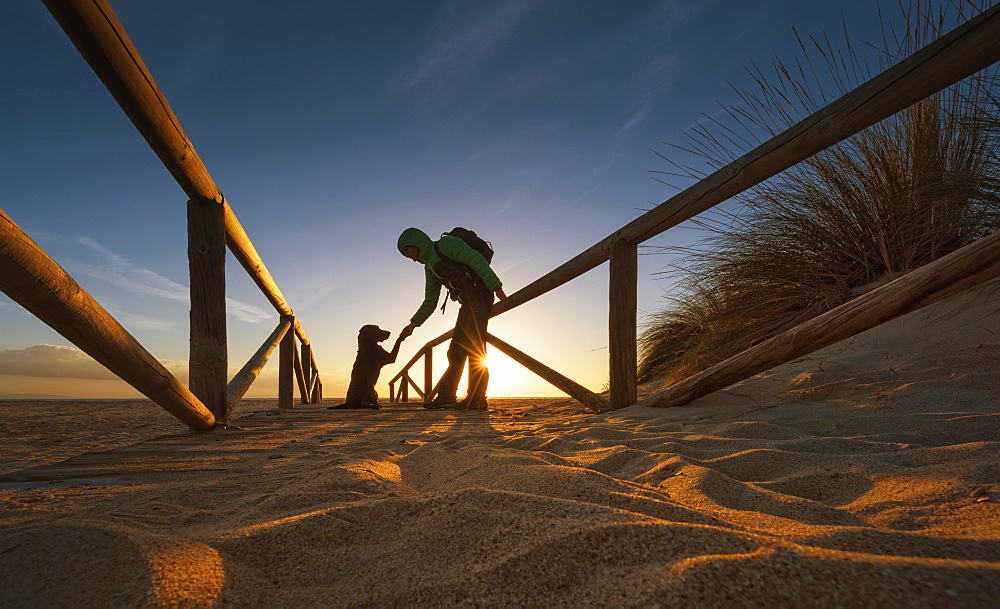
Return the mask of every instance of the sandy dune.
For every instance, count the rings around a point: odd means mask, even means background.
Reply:
[[[310,406],[268,416],[269,403],[250,404],[234,430],[207,434],[183,433],[169,416],[148,403],[2,403],[3,462],[0,474],[0,606],[374,606],[995,607],[1000,596],[1000,398],[996,383],[1000,369],[999,294],[984,290],[904,318],[678,409],[632,409],[594,416],[575,403],[556,400],[494,400],[491,413],[450,413],[397,404],[378,412],[334,412]]]

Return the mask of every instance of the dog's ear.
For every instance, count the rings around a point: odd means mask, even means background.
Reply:
[[[372,325],[364,325],[359,331],[359,341],[372,341],[373,335],[379,331],[378,326]]]

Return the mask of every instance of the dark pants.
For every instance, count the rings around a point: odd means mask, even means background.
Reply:
[[[471,404],[485,399],[489,376],[488,370],[485,365],[487,328],[494,298],[493,293],[477,281],[460,293],[459,298],[461,303],[452,339],[447,352],[448,366],[437,386],[437,395],[439,399],[449,400],[456,398],[457,388],[467,360],[469,364],[469,387],[467,399]]]

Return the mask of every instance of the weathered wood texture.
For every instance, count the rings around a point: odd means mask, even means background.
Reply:
[[[287,332],[279,344],[278,391],[278,407],[283,408],[293,408],[293,402],[295,379],[294,381],[295,336],[294,332]],[[294,318],[287,316],[282,316],[282,321],[286,320],[294,326]]]
[[[637,255],[637,246],[629,243],[624,238],[613,240],[610,256],[609,283],[609,367],[610,371],[609,392],[610,405],[612,409],[623,408],[637,402]]]
[[[278,313],[285,316],[294,316],[294,313],[282,294],[236,216],[227,202],[223,201],[225,213],[227,243],[234,256],[240,263]],[[294,323],[295,332],[302,344],[311,344],[297,319]]]
[[[281,315],[294,315],[239,222],[228,205],[145,64],[107,0],[43,0],[45,5],[179,185],[191,199],[209,199],[225,205],[227,242],[233,254]],[[297,324],[296,333],[304,344],[310,342]]]
[[[303,403],[311,402],[311,398],[313,375],[311,345],[303,342],[300,346],[300,360],[304,376],[304,392]]]
[[[292,326],[292,322],[288,319],[282,319],[274,330],[250,359],[228,384],[227,391],[227,407],[223,422],[228,422],[232,412],[256,379],[258,375],[268,361],[276,347]]]
[[[419,397],[423,400],[425,399],[425,391],[421,389],[417,383],[407,374],[403,376],[408,383],[412,387]]]
[[[293,348],[293,367],[297,383],[299,389],[300,401],[303,404],[308,403],[308,399],[307,386],[305,380],[305,372],[302,365],[302,361],[299,355],[299,350]]]
[[[224,421],[226,416],[228,368],[225,279],[225,261],[226,251],[223,208],[213,200],[193,199],[187,202],[188,254],[190,277],[190,321],[189,388],[213,414],[217,420]]]
[[[0,209],[0,290],[133,387],[193,429],[210,430],[216,421],[214,415],[185,387],[50,257]]]
[[[895,318],[1000,276],[1000,231],[941,258],[855,299],[740,353],[706,370],[641,400],[639,404],[647,406],[666,407],[683,405],[697,398],[881,324]]]
[[[610,409],[608,401],[568,378],[494,336],[488,333],[486,341],[511,358],[540,377],[586,406],[595,412],[604,412]]]

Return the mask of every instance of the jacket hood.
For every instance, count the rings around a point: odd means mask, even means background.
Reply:
[[[405,247],[410,245],[415,246],[421,251],[418,257],[418,261],[422,263],[427,263],[429,255],[433,250],[433,242],[428,235],[419,229],[410,227],[404,230],[398,239],[397,244],[397,248],[401,254],[405,255]]]

